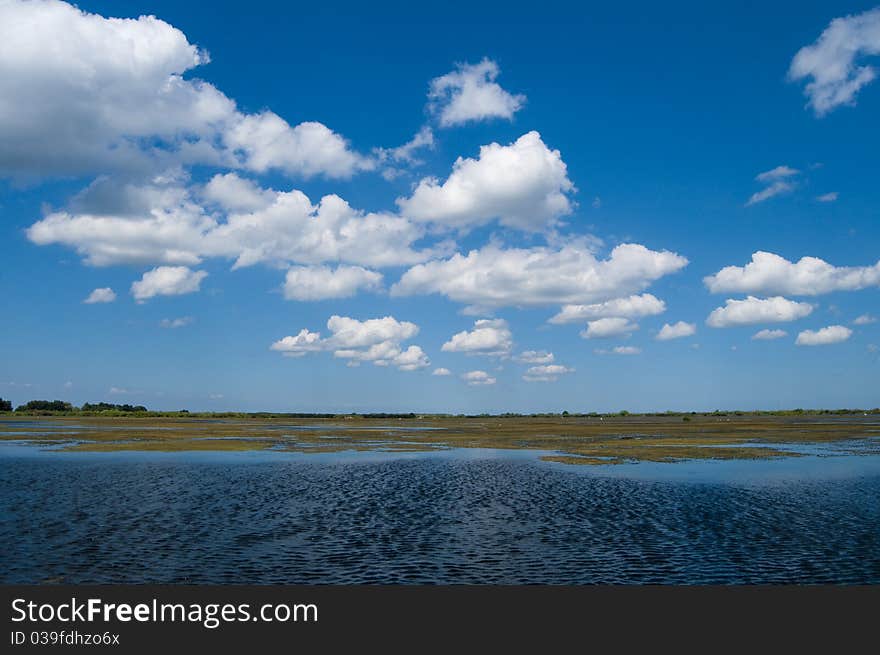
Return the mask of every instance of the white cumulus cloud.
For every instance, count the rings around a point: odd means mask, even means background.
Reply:
[[[199,291],[201,282],[208,274],[204,271],[194,271],[184,266],[173,267],[169,266],[161,266],[144,273],[141,280],[135,281],[131,286],[131,293],[136,300],[141,302],[156,296],[171,296],[187,294]]]
[[[859,14],[835,18],[813,44],[801,48],[792,60],[789,70],[789,78],[794,81],[808,79],[805,90],[809,105],[817,116],[822,116],[842,105],[854,105],[859,91],[877,77],[877,71],[873,66],[861,63],[862,58],[880,54],[880,7]]]
[[[871,315],[867,314],[863,314],[854,319],[853,324],[860,326],[876,323],[878,319]]]
[[[618,346],[610,349],[598,349],[594,350],[595,353],[601,355],[605,355],[609,354],[614,355],[630,356],[639,354],[643,351],[640,348],[631,346]]]
[[[499,118],[511,119],[522,106],[526,99],[524,95],[514,95],[506,91],[495,81],[500,71],[497,63],[485,57],[479,64],[457,64],[456,70],[431,80],[428,95],[430,108],[438,117],[441,126],[448,127],[462,124],[468,122]]]
[[[619,317],[611,317],[607,318],[603,318],[588,322],[585,330],[581,332],[581,336],[588,339],[597,338],[610,338],[628,334],[638,329],[638,325],[628,319]]]
[[[733,292],[771,294],[802,295],[810,296],[845,290],[857,290],[880,285],[880,260],[874,266],[850,267],[836,267],[816,257],[803,257],[795,263],[773,253],[758,251],[752,255],[751,262],[742,267],[729,266],[703,279],[707,287],[712,293],[729,293]]]
[[[467,384],[472,386],[485,385],[494,385],[496,382],[496,378],[491,376],[487,372],[480,370],[475,370],[464,373],[461,377]]]
[[[269,349],[281,352],[284,356],[291,357],[301,357],[308,353],[320,351],[324,349],[324,345],[320,333],[312,332],[304,328],[295,336],[287,336],[273,343]]]
[[[604,302],[586,305],[564,305],[558,314],[549,319],[548,323],[559,324],[581,322],[592,319],[611,317],[638,318],[663,313],[666,308],[664,301],[660,300],[651,294],[644,294],[612,299]]]
[[[724,307],[717,308],[711,312],[706,321],[707,325],[714,328],[722,328],[765,323],[788,322],[800,319],[809,315],[814,309],[812,304],[793,301],[780,296],[765,298],[759,298],[750,295],[744,300],[728,299]]]
[[[763,329],[751,336],[752,340],[773,340],[785,337],[788,333],[786,331],[779,329]]]
[[[547,365],[531,366],[522,377],[526,382],[552,382],[558,380],[560,375],[568,374],[574,372],[574,369],[558,364],[551,364]]]
[[[65,210],[52,212],[26,230],[29,240],[39,245],[61,244],[75,249],[89,265],[146,264],[195,265],[208,256],[234,260],[236,268],[265,263],[270,265],[340,263],[372,267],[409,265],[449,252],[445,245],[419,252],[412,245],[424,236],[424,228],[398,216],[385,213],[367,213],[355,209],[337,195],[326,195],[315,205],[301,190],[279,191],[261,189],[232,173],[212,180],[203,191],[212,201],[239,208],[223,217],[209,211],[196,200],[191,189],[175,177],[157,178],[146,184],[117,184],[111,179],[97,180]]]
[[[652,251],[639,244],[623,244],[614,248],[607,259],[599,259],[583,244],[575,242],[556,249],[542,247],[515,249],[503,249],[492,244],[464,255],[456,254],[445,260],[436,260],[411,267],[391,289],[392,296],[439,293],[454,301],[485,308],[601,302],[643,290],[655,280],[680,270],[689,262],[686,258],[668,251]]]
[[[568,178],[567,169],[559,151],[547,148],[538,132],[532,131],[520,137],[512,144],[505,146],[494,143],[480,147],[479,159],[458,158],[449,177],[443,182],[433,177],[422,179],[408,198],[398,198],[397,203],[403,215],[417,222],[430,222],[450,228],[464,229],[486,224],[496,219],[504,226],[532,232],[542,231],[555,225],[559,218],[570,213],[573,206],[567,194],[574,192],[574,186]]]
[[[112,288],[107,287],[103,288],[95,288],[83,302],[85,304],[108,303],[115,301],[117,296],[116,295]]]
[[[484,319],[475,321],[473,331],[462,331],[453,335],[440,349],[445,352],[462,352],[476,355],[505,356],[510,353],[513,343],[513,336],[505,319]]]
[[[381,287],[382,277],[380,273],[356,266],[339,266],[335,269],[325,266],[298,266],[287,270],[283,290],[285,299],[305,301],[353,297],[360,289],[375,290]]]
[[[446,368],[441,367],[436,369],[432,372],[433,377],[434,376],[448,376],[452,375],[450,370]]]
[[[800,346],[812,346],[833,344],[845,341],[852,335],[852,330],[844,326],[838,325],[835,325],[822,328],[816,331],[810,330],[805,330],[799,333],[795,343]]]
[[[411,345],[404,349],[401,343],[417,335],[420,329],[414,323],[398,320],[390,316],[362,321],[354,318],[332,315],[326,323],[331,335],[322,339],[321,334],[304,328],[295,336],[287,336],[273,343],[269,348],[290,357],[301,357],[308,353],[319,352],[332,352],[334,357],[347,360],[349,366],[356,366],[361,362],[371,362],[377,366],[393,366],[403,371],[412,371],[430,367],[430,360],[419,346]]]
[[[664,341],[691,336],[696,333],[696,325],[683,321],[679,321],[673,324],[665,323],[655,338],[660,341]]]
[[[549,364],[554,362],[555,358],[554,353],[544,350],[538,351],[532,350],[530,351],[525,351],[514,357],[515,361],[526,364]]]
[[[235,102],[214,86],[188,74],[210,60],[206,52],[190,42],[182,31],[152,15],[131,19],[106,18],[58,0],[6,0],[0,3],[0,98],[15,100],[0,103],[0,174],[18,177],[84,174],[123,171],[134,173],[177,165],[205,164],[262,171],[272,169],[303,176],[351,177],[356,171],[373,167],[371,159],[353,152],[342,137],[318,122],[292,126],[269,110],[256,115],[239,112]]]

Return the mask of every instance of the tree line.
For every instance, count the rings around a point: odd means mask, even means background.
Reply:
[[[103,402],[95,403],[86,403],[81,407],[77,407],[68,402],[57,400],[31,400],[15,408],[15,412],[40,412],[63,413],[86,412],[104,412],[111,411],[116,412],[133,413],[148,412],[147,408],[141,405],[121,404],[115,404]],[[11,401],[0,398],[0,411],[13,411],[13,406]]]

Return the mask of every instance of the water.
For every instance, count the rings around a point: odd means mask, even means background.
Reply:
[[[131,583],[690,583],[880,583],[880,456],[804,457],[780,460],[695,462],[591,467],[539,462],[536,452],[471,450],[430,453],[331,453],[316,455],[268,453],[65,453],[11,443],[0,447],[0,582]]]

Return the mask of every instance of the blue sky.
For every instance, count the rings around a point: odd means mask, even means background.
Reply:
[[[878,406],[880,236],[876,117],[880,108],[880,12],[867,3],[816,2],[765,6],[694,4],[578,7],[553,2],[522,8],[505,3],[446,3],[442,11],[401,3],[324,3],[319,8],[267,2],[239,3],[81,2],[78,11],[63,2],[0,0],[0,337],[0,395],[17,403],[33,398],[140,403],[156,409],[331,411],[573,411]]]

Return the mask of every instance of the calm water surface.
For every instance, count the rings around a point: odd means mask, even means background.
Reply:
[[[705,462],[583,467],[538,462],[536,452],[476,450],[418,454],[344,453],[305,455],[271,453],[60,453],[16,443],[0,444],[0,582],[296,583],[880,583],[880,456],[805,457],[780,460]]]

